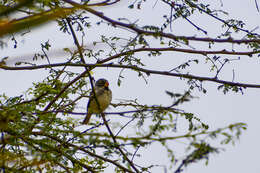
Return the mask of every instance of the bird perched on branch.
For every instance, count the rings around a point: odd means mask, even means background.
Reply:
[[[95,84],[94,91],[95,89],[95,96],[92,90],[87,107],[87,114],[83,122],[81,123],[85,124],[88,124],[92,114],[99,114],[103,112],[109,105],[111,103],[112,97],[112,92],[109,88],[109,82],[105,79],[101,78],[103,79],[99,79]],[[96,99],[98,102],[98,105],[96,101]],[[96,98],[95,97],[96,95]]]

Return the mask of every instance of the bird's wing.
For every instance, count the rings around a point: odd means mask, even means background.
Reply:
[[[98,98],[99,96],[103,94],[105,89],[103,88],[95,88],[96,97]],[[91,91],[88,104],[87,105],[87,110],[89,107],[91,102],[95,100],[93,91]]]

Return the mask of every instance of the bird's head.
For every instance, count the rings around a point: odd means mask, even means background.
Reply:
[[[109,84],[109,83],[106,79],[102,78],[96,81],[98,82],[95,83],[95,87],[103,87],[108,88]]]

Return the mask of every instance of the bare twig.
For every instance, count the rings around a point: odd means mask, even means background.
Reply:
[[[259,8],[258,5],[257,0],[255,0],[255,3],[257,11],[259,12]]]

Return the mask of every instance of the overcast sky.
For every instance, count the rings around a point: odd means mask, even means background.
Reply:
[[[238,93],[229,93],[225,95],[216,89],[218,87],[213,83],[204,83],[204,87],[209,90],[206,95],[198,91],[192,94],[199,97],[182,106],[187,111],[194,112],[202,121],[207,123],[212,130],[219,127],[223,127],[232,123],[243,122],[248,123],[248,129],[234,146],[230,145],[224,146],[225,151],[215,155],[211,155],[208,166],[205,166],[204,162],[196,163],[184,170],[185,173],[192,173],[196,172],[205,173],[233,172],[240,173],[248,172],[253,173],[258,173],[260,169],[259,159],[260,151],[259,147],[260,145],[259,133],[260,129],[259,122],[259,102],[260,90],[254,89],[249,89],[245,90],[244,94]],[[113,102],[118,102],[118,99],[133,99],[137,98],[140,102],[148,104],[156,104],[169,105],[172,100],[165,94],[165,90],[177,92],[184,92],[187,87],[184,81],[180,81],[175,78],[152,75],[148,80],[147,84],[133,72],[125,72],[125,79],[120,87],[116,86],[119,70],[103,69],[94,70],[94,77],[97,79],[101,77],[107,78],[110,82],[110,86],[113,91]],[[24,59],[31,58],[30,54],[40,51],[40,43],[49,40],[52,45],[52,51],[58,51],[64,47],[74,47],[71,37],[57,31],[54,23],[53,23],[35,30],[23,37],[17,37],[18,47],[13,49],[13,42],[9,40],[8,47],[0,51],[0,57],[10,56],[10,64],[16,61],[17,57],[22,54]],[[31,86],[32,82],[39,81],[48,75],[47,71],[42,70],[32,71],[6,71],[0,70],[0,77],[2,80],[0,87],[1,94],[5,93],[9,96],[19,95]],[[260,25],[260,13],[257,12],[254,2],[247,0],[222,0],[223,6],[221,8],[221,0],[215,0],[214,2],[217,8],[227,10],[231,16],[242,20],[247,24],[245,28],[251,30]],[[232,70],[234,69],[236,73],[235,80],[238,82],[259,83],[260,64],[257,57],[252,58],[240,56],[241,60],[227,65],[220,76],[227,80],[232,80]],[[111,17],[127,17],[133,19],[141,19],[137,22],[142,25],[158,23],[165,12],[165,7],[159,2],[153,9],[152,7],[156,0],[152,0],[150,5],[144,6],[144,11],[142,16],[138,15],[136,10],[126,12],[128,4],[122,3],[114,8],[101,9]],[[168,69],[175,66],[191,57],[198,58],[203,62],[203,57],[170,52],[172,53],[165,53],[160,57],[149,59],[144,55],[144,60],[149,64],[152,69]],[[154,146],[147,150],[143,149],[138,152],[144,156],[141,161],[160,165],[167,164],[166,154],[162,157],[154,155],[164,152]],[[215,36],[221,30],[215,26],[220,24],[207,17],[195,16],[190,18],[196,23],[209,32],[209,36]],[[189,24],[183,21],[178,21],[173,24],[173,33],[179,35],[185,35],[190,36],[196,33],[200,36],[206,36],[199,33]],[[196,74],[201,74],[205,76],[210,76],[209,65],[202,63],[202,65],[193,66],[192,71]],[[100,34],[105,34],[114,31],[101,30],[97,33],[94,29],[90,29],[87,33],[89,37],[87,44],[94,40],[98,40]],[[52,56],[56,58],[51,60],[51,62],[59,62],[59,57],[64,59],[64,55],[56,54]],[[84,112],[87,100],[84,100],[77,106]],[[181,148],[186,143],[177,142],[170,144]],[[182,130],[181,123],[178,123],[177,130]],[[117,121],[116,117],[111,117],[111,121]],[[227,45],[226,49],[232,48],[232,45]],[[40,63],[46,64],[48,62],[43,60]],[[120,32],[119,35],[123,35],[127,32]],[[182,155],[181,150],[175,153]],[[204,45],[196,45],[203,49]],[[223,48],[217,44],[215,48]],[[111,107],[108,111],[115,111]],[[162,168],[158,168],[157,171],[162,171]],[[237,37],[242,39],[242,34]],[[259,29],[254,32],[260,33]],[[83,119],[83,116],[76,118]]]

